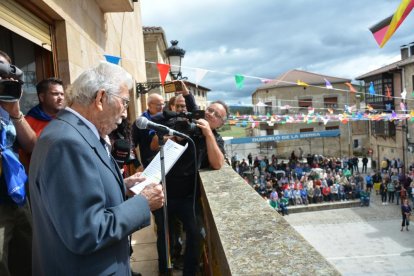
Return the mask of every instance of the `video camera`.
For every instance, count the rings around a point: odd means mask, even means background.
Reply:
[[[180,112],[180,113],[164,110],[163,115],[166,120],[175,119],[173,123],[170,127],[177,131],[185,134],[189,136],[203,136],[201,129],[197,127],[196,123],[192,122],[195,120],[205,118],[205,110],[196,110],[193,112]]]
[[[9,102],[17,101],[20,99],[22,92],[22,88],[23,80],[22,82],[23,73],[17,66],[4,63],[0,62],[0,100],[3,101],[11,101]],[[15,80],[9,80],[13,78]]]

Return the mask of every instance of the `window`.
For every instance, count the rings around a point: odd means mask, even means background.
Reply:
[[[315,130],[312,128],[304,128],[300,129],[301,134],[303,132],[312,132]]]
[[[354,139],[353,144],[353,148],[355,149],[359,147],[359,140],[358,139]]]
[[[388,100],[390,100],[385,97],[387,93],[387,87],[388,87],[390,91],[392,96],[394,95],[393,90],[393,75],[388,73],[384,73],[384,74],[376,76],[376,78],[366,79],[365,82],[365,88],[366,102],[374,105],[374,108],[383,109],[385,109],[384,102],[384,101]],[[370,95],[369,90],[372,81],[375,91],[375,95]]]
[[[339,128],[339,126],[328,126],[324,128],[326,129],[324,130],[338,130]]]
[[[272,114],[272,102],[266,102],[265,105],[266,103],[265,110],[265,114]]]
[[[299,99],[298,101],[298,105],[299,109],[298,112],[302,113],[306,112],[309,107],[312,107],[312,98],[305,98],[303,99]]]
[[[307,98],[305,99],[299,99],[298,102],[298,107],[303,108],[307,108],[312,106],[312,100],[311,98]]]
[[[324,100],[324,107],[327,108],[337,108],[338,104],[338,99],[335,95],[335,97],[325,97]]]
[[[374,136],[393,137],[395,137],[396,133],[396,128],[394,122],[384,121],[372,121],[371,126],[371,131]]]

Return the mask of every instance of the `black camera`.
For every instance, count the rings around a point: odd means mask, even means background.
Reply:
[[[20,99],[22,92],[22,86],[23,82],[22,80],[23,76],[23,72],[19,68],[14,65],[7,64],[0,62],[0,101],[16,101]],[[9,80],[12,78],[13,80]]]
[[[164,117],[167,119],[173,120],[173,124],[171,124],[171,128],[177,131],[185,134],[189,136],[203,136],[201,129],[197,127],[197,125],[192,121],[198,119],[205,118],[205,110],[196,110],[193,112],[182,112],[180,113],[168,111],[163,112]]]

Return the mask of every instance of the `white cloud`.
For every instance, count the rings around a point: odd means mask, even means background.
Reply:
[[[246,78],[244,89],[237,90],[234,83],[234,74],[240,74],[264,78],[273,78],[291,69],[302,68],[312,72],[351,79],[395,61],[399,55],[399,46],[414,41],[412,37],[412,27],[414,23],[414,14],[410,14],[384,48],[379,48],[369,30],[371,26],[392,14],[399,5],[400,0],[315,0],[311,1],[305,0],[284,1],[280,0],[241,1],[237,0],[195,0],[191,1],[175,0],[140,0],[144,26],[162,26],[168,39],[176,39],[180,41],[180,46],[186,50],[183,66],[210,70],[200,84],[211,89],[209,100],[221,99],[230,103],[251,102],[251,94],[261,83],[256,79]],[[182,72],[194,82],[195,69],[184,68]]]

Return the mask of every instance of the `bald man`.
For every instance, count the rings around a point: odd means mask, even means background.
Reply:
[[[132,140],[135,147],[139,147],[141,162],[145,169],[157,153],[157,151],[151,150],[150,146],[152,139],[156,133],[152,130],[140,129],[134,123],[132,126]],[[144,117],[151,121],[153,116],[158,113],[162,111],[165,104],[162,96],[158,94],[150,94],[147,99],[147,110],[140,115]]]

